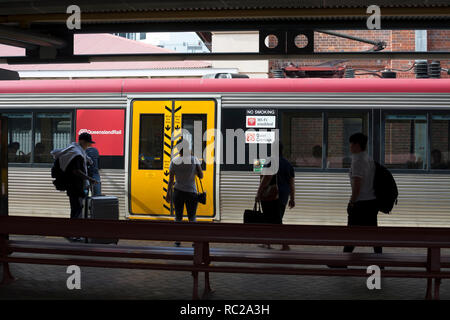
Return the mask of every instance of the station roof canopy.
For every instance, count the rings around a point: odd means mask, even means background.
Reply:
[[[73,49],[71,45],[75,33],[161,32],[190,31],[202,33],[215,31],[278,30],[306,29],[311,30],[322,29],[367,29],[367,20],[370,15],[367,11],[368,7],[375,4],[380,8],[381,25],[383,29],[450,29],[450,0],[305,0],[116,0],[42,0],[38,1],[22,0],[0,0],[0,43],[26,48],[28,58],[37,57],[42,60],[42,54],[51,56],[53,52],[41,49],[49,48],[58,50],[58,58],[65,57],[71,58]],[[67,28],[67,22],[73,13],[67,9],[74,4],[80,9],[81,28],[75,30]],[[185,57],[172,55],[172,59]]]
[[[363,25],[368,15],[365,9],[374,4],[380,7],[383,21],[394,27],[441,27],[450,21],[450,2],[446,0],[293,0],[123,0],[119,1],[103,0],[42,0],[38,1],[16,0],[0,0],[0,24],[28,26],[35,24],[43,25],[66,22],[68,16],[67,8],[75,3],[80,8],[84,32],[89,32],[97,28],[104,32],[105,28],[115,32],[122,27],[118,25],[133,23],[136,29],[140,28],[137,24],[148,24],[142,27],[156,31],[208,31],[237,28],[242,29],[266,26],[298,26],[299,22],[321,28],[354,28]],[[355,22],[349,24],[349,19]],[[208,30],[198,30],[204,27]]]

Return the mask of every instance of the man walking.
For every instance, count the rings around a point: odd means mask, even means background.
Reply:
[[[362,133],[354,133],[349,139],[352,158],[351,168],[349,174],[352,192],[347,210],[348,216],[348,226],[378,226],[377,222],[378,208],[374,189],[375,165],[374,161],[368,156],[366,149],[367,147],[368,137]],[[353,252],[355,246],[344,246],[344,252]],[[382,253],[382,247],[374,247],[375,253]]]

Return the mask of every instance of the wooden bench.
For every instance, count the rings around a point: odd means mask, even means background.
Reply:
[[[450,267],[450,257],[441,255],[441,248],[450,248],[450,230],[445,228],[391,228],[283,225],[254,225],[211,223],[184,223],[162,222],[93,220],[75,220],[55,218],[0,217],[0,261],[4,263],[3,282],[6,283],[12,279],[8,263],[31,263],[114,268],[155,269],[173,271],[190,271],[193,276],[193,299],[198,299],[198,272],[205,272],[204,297],[211,292],[209,277],[209,272],[268,274],[333,276],[352,276],[369,277],[365,268],[354,268],[375,265],[389,268],[382,271],[381,277],[427,278],[427,289],[425,297],[430,300],[433,296],[432,279],[435,279],[434,298],[438,299],[441,279],[450,277],[450,272],[443,270]],[[194,242],[194,247],[184,248],[152,246],[140,246],[108,245],[28,240],[24,241],[8,240],[7,235],[22,235],[59,236],[64,237],[79,236],[95,238],[114,238],[134,240]],[[330,246],[339,248],[321,252],[299,251],[279,251],[255,249],[234,249],[213,247],[215,243],[254,244],[284,244],[308,246]],[[426,248],[422,254],[400,253],[373,254],[369,253],[340,253],[343,245],[392,247],[403,248]],[[327,265],[340,266],[348,266],[348,268],[328,268]]]

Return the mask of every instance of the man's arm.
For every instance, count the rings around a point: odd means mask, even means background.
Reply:
[[[83,179],[88,180],[94,184],[98,183],[98,181],[93,178],[92,178],[85,174],[82,170],[78,169],[75,169],[71,172],[75,175]]]
[[[200,164],[196,164],[196,166],[197,176],[201,179],[203,179],[203,171]]]
[[[291,177],[289,183],[290,181],[290,197],[288,205],[291,210],[294,206],[295,208],[295,178]]]
[[[351,183],[352,189],[352,193],[350,201],[354,203],[357,199],[360,193],[361,187],[361,181],[362,181],[361,177],[353,177],[351,181],[353,182]]]

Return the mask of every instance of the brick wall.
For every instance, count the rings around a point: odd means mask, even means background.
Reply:
[[[392,30],[391,40],[393,51],[415,51],[415,30]],[[390,60],[389,68],[396,69],[404,70],[408,69],[413,65],[414,61],[406,60]],[[410,72],[397,72],[397,78],[415,78],[414,69]]]
[[[429,51],[450,51],[450,30],[428,30],[428,37],[427,46]],[[448,69],[450,68],[450,61],[441,61],[441,67]],[[450,78],[450,75],[445,74],[441,72],[441,77],[446,78]]]
[[[315,118],[309,117],[293,117],[290,122],[291,130],[291,146],[290,159],[295,166],[310,167],[321,167],[321,157],[313,157],[313,148],[316,146],[322,146],[322,117]]]
[[[385,126],[385,163],[399,166],[406,163],[408,161],[412,161],[416,159],[411,159],[410,149],[411,143],[411,121],[386,121]]]
[[[384,41],[387,45],[385,51],[415,51],[415,30],[341,30],[337,32],[369,40]],[[314,48],[315,52],[367,51],[373,47],[373,45],[316,32],[315,31],[314,36],[315,43]],[[379,59],[375,60],[348,60],[340,64],[356,69],[368,69],[372,70],[393,69],[399,69],[403,70],[408,69],[413,65],[414,61],[410,60],[392,60]],[[428,41],[427,45],[429,51],[450,51],[450,30],[429,30],[427,33]],[[301,66],[309,66],[324,62],[326,60],[312,59],[294,60],[273,60],[269,62],[269,69],[279,69],[291,63]],[[407,72],[397,72],[397,78],[415,78],[414,70]],[[441,61],[442,68],[450,68],[450,61]],[[356,77],[374,77],[371,75],[359,75]],[[441,77],[446,78],[450,76],[441,72]],[[360,74],[364,71],[358,71]]]

